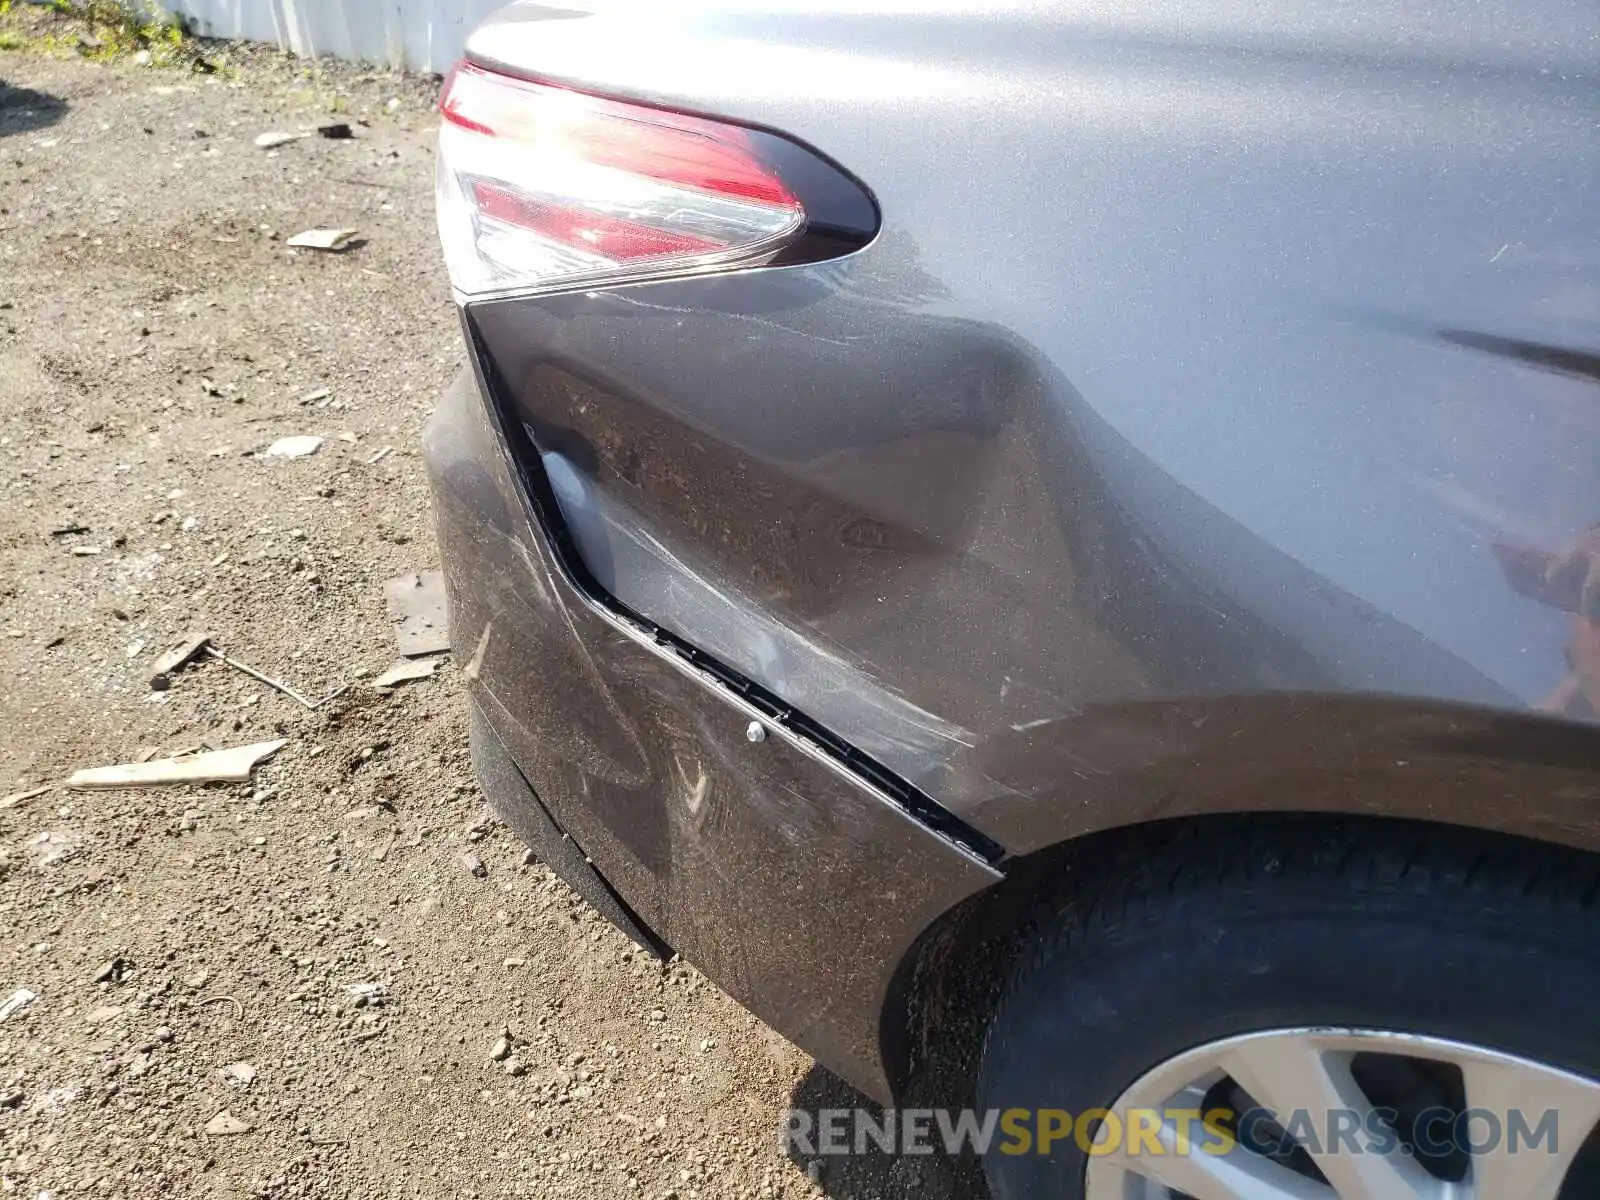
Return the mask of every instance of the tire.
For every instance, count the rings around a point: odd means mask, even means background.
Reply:
[[[1356,825],[1285,821],[1236,828],[1234,836],[1191,835],[1128,856],[1095,873],[1104,885],[1080,893],[1023,951],[992,1018],[978,1072],[979,1110],[1107,1108],[1147,1071],[1205,1043],[1266,1030],[1329,1027],[1421,1034],[1515,1055],[1590,1079],[1600,1079],[1600,868],[1591,857],[1528,843],[1398,823]],[[1089,1156],[1073,1140],[1053,1143],[1049,1155],[988,1153],[983,1164],[995,1200],[1083,1200]],[[1587,1173],[1583,1191],[1567,1195],[1600,1195]],[[1590,1160],[1587,1147],[1568,1184]]]

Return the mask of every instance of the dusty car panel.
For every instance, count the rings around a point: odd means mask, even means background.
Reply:
[[[870,184],[883,210],[882,234],[864,251],[833,263],[477,306],[474,317],[558,488],[584,559],[616,596],[811,713],[1014,851],[1051,841],[1031,800],[1061,813],[1060,836],[1081,831],[1077,788],[1107,769],[1074,724],[1110,705],[1257,694],[1374,695],[1478,706],[1588,711],[1568,675],[1574,616],[1516,586],[1505,553],[1559,553],[1600,517],[1600,471],[1593,456],[1600,293],[1592,222],[1600,156],[1592,131],[1594,15],[1549,5],[1367,12],[1357,21],[1285,13],[1266,23],[1224,4],[1171,7],[1047,5],[975,18],[972,5],[882,15],[713,4],[660,15],[521,6],[477,37],[472,52],[515,69],[772,126],[823,148]]]
[[[1025,857],[1098,831],[1213,813],[1298,812],[1401,817],[1599,848],[1600,464],[1592,453],[1600,372],[1600,144],[1593,135],[1600,15],[1551,2],[1272,13],[1232,3],[991,6],[962,2],[861,12],[846,4],[512,5],[471,40],[475,68],[548,95],[548,83],[709,120],[854,182],[877,227],[870,240],[673,278],[669,270],[461,294],[476,376],[442,410],[429,444],[458,639],[480,712],[524,780],[550,828],[573,838],[637,923],[698,962],[755,1010],[876,1095],[889,1079],[874,1031],[893,976],[922,931]]]
[[[619,623],[585,600],[553,561],[472,378],[466,375],[444,400],[429,427],[427,446],[455,640],[472,699],[533,790],[495,787],[487,798],[516,827],[525,821],[515,807],[542,803],[642,922],[671,949],[693,960],[733,996],[868,1092],[888,1097],[877,1021],[895,966],[925,926],[940,913],[999,878],[998,873],[779,728],[751,743],[746,726],[759,715],[641,632]],[[817,980],[827,980],[825,1004],[816,995]]]

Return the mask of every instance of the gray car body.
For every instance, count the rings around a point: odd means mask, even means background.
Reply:
[[[1575,1],[1267,6],[1226,1],[789,6],[729,3],[512,5],[472,36],[469,57],[518,74],[774,130],[824,153],[871,189],[882,223],[870,245],[837,261],[471,304],[464,317],[478,372],[440,411],[429,445],[457,637],[479,709],[532,791],[639,920],[854,1083],[885,1097],[900,1074],[887,1027],[918,936],[1022,862],[1102,831],[1244,811],[1327,811],[1468,825],[1594,849],[1600,845],[1600,740],[1582,710],[1567,658],[1593,622],[1566,610],[1538,568],[1600,520],[1600,10]],[[739,678],[807,718],[794,728],[740,692]],[[749,720],[766,720],[768,742],[743,741]]]

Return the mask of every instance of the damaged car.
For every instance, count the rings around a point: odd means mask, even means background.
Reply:
[[[479,28],[441,97],[438,224],[470,360],[425,435],[455,646],[469,685],[473,763],[490,804],[575,890],[643,945],[683,958],[873,1101],[894,1106],[963,1038],[971,1070],[941,1078],[938,1102],[985,1112],[1062,1113],[1076,1132],[982,1157],[989,1188],[1001,1200],[1575,1200],[1600,1194],[1600,538],[1600,141],[1594,127],[1600,14],[1569,3],[1097,4],[588,3],[511,5]],[[1223,1152],[1185,1152],[1187,1113],[1198,1117]]]

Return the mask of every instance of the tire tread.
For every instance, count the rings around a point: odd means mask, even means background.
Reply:
[[[1488,911],[1526,910],[1531,905],[1592,920],[1600,908],[1600,858],[1541,844],[1494,837],[1466,829],[1287,821],[1256,822],[1243,836],[1211,837],[1203,831],[1186,831],[1153,849],[1149,844],[1131,846],[1080,879],[1076,892],[1034,923],[1035,934],[1026,953],[1019,956],[995,1008],[980,1061],[987,1061],[989,1042],[1015,997],[1034,976],[1077,952],[1085,941],[1112,936],[1142,909],[1153,919],[1169,906],[1204,903],[1208,891],[1249,888],[1267,879],[1296,883],[1320,882],[1365,891],[1396,891],[1419,897],[1453,893],[1460,904]]]

